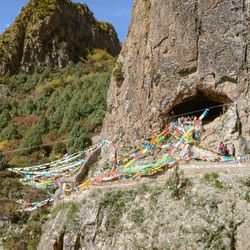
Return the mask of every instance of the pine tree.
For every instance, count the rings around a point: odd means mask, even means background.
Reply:
[[[0,150],[0,170],[4,170],[8,168],[9,166],[8,162],[2,152]]]

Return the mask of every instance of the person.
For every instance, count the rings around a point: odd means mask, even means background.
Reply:
[[[232,156],[235,157],[236,155],[236,149],[234,144],[233,143],[232,152]]]
[[[228,146],[229,145],[225,144],[224,149],[224,156],[229,156],[229,151]]]
[[[219,145],[219,151],[221,155],[224,155],[224,148],[225,146],[223,142],[221,141]]]
[[[117,155],[117,147],[115,150],[114,160],[114,164],[115,168],[118,166]]]
[[[178,119],[177,126],[180,126],[181,124],[181,118],[179,117]]]

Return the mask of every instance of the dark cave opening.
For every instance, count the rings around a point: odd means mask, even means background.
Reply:
[[[207,124],[211,122],[215,119],[223,114],[226,110],[228,106],[224,104],[226,104],[230,102],[229,98],[222,96],[214,96],[212,97],[204,95],[202,92],[196,92],[198,93],[194,96],[185,100],[181,103],[177,105],[171,110],[169,114],[173,114],[171,115],[177,118],[181,116],[195,116],[199,117],[207,107],[209,110],[208,114],[204,119],[202,123]]]

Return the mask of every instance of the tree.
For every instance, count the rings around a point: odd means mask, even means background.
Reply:
[[[8,168],[9,166],[8,162],[1,151],[0,152],[0,170],[4,170]]]
[[[10,104],[6,99],[2,98],[0,100],[0,113],[4,111],[5,110],[10,110],[11,109],[11,105]]]
[[[19,110],[19,115],[31,115],[36,109],[36,107],[32,99],[30,98],[26,98],[28,99],[25,99],[19,103],[18,112]]]
[[[14,123],[11,122],[8,126],[3,129],[0,134],[0,140],[10,140],[19,139],[20,137],[20,135],[17,129],[17,128]]]
[[[44,115],[42,115],[39,122],[36,126],[36,130],[39,130],[41,134],[45,134],[48,130],[48,121]]]
[[[43,134],[39,127],[38,126],[34,126],[36,127],[31,128],[25,135],[20,146],[21,149],[25,149],[21,152],[23,152],[23,154],[27,154],[31,153],[41,146],[42,144],[42,138]]]
[[[11,117],[8,110],[4,110],[0,115],[0,129],[2,129],[6,127],[11,120]]]
[[[73,128],[69,135],[69,139],[67,144],[67,148],[68,152],[72,153],[76,151],[82,150],[91,145],[91,140],[87,132],[80,122],[76,122],[78,123],[75,123]]]

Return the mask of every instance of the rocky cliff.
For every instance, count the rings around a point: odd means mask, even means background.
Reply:
[[[208,168],[194,167],[194,178],[186,177],[191,173],[191,169],[186,168],[186,176],[179,175],[181,182],[180,189],[177,188],[175,174],[161,176],[156,180],[145,179],[138,181],[114,184],[109,187],[96,187],[94,190],[75,195],[75,199],[68,202],[59,203],[52,212],[53,216],[43,229],[43,233],[38,250],[102,249],[235,249],[244,250],[250,247],[248,234],[250,225],[250,212],[249,197],[247,193],[249,182],[249,172],[248,168],[228,166],[226,167],[230,174],[205,173],[201,179],[197,171],[211,171],[211,163]],[[213,169],[224,169],[215,165]]]
[[[111,55],[119,55],[120,47],[116,32],[111,24],[103,22],[99,22],[94,18],[93,14],[85,4],[76,4],[71,2],[71,0],[31,0],[24,8],[13,24],[0,36],[0,75],[7,74],[13,74],[19,71],[32,72],[37,69],[47,66],[55,66],[64,67],[70,61],[76,62],[85,57],[89,50],[95,48],[106,49]]]
[[[248,48],[249,34],[248,24],[249,18],[249,0],[243,0],[155,0],[135,0],[130,28],[128,36],[119,58],[108,94],[108,110],[102,131],[103,137],[109,137],[121,144],[135,144],[142,138],[149,135],[155,130],[159,130],[166,125],[169,115],[173,110],[176,115],[197,110],[208,107],[228,104],[224,109],[212,111],[207,123],[206,132],[203,140],[212,147],[217,147],[218,140],[222,138],[227,142],[236,142],[238,152],[245,152],[250,150],[250,146],[247,142],[250,138],[250,91],[248,75],[249,52]]]

